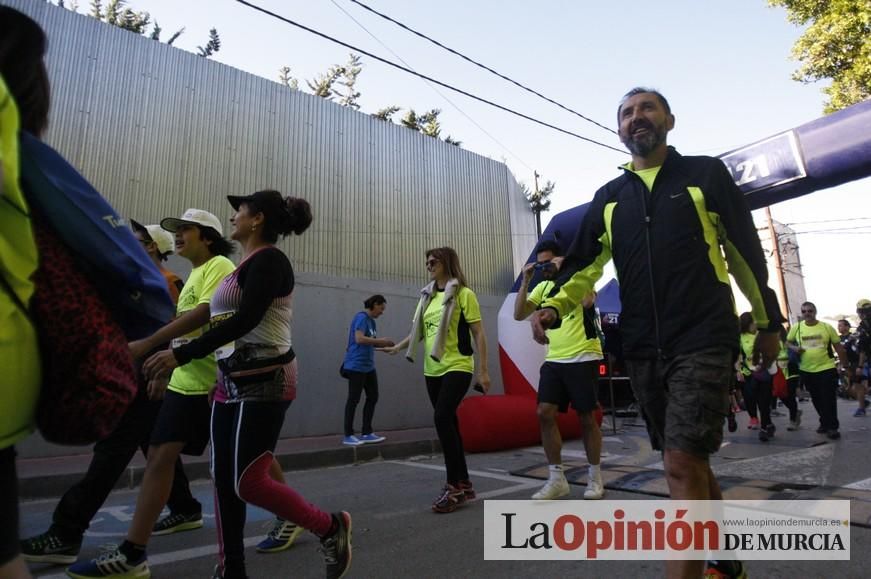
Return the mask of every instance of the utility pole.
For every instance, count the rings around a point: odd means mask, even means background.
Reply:
[[[536,221],[537,238],[540,238],[542,233],[540,216],[541,210],[540,193],[538,183],[539,174],[534,170],[534,183],[533,206],[533,211],[535,215]]]
[[[766,207],[765,210],[768,223],[769,232],[772,242],[772,247],[774,263],[777,274],[781,297],[783,297],[781,307],[782,313],[788,321],[790,318],[790,308],[781,256],[779,239],[775,230],[772,216],[770,211],[770,207]]]

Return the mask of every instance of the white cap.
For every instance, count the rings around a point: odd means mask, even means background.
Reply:
[[[143,225],[132,219],[130,221],[133,230],[141,233],[157,245],[158,252],[161,254],[172,253],[174,246],[174,240],[172,235],[158,225]]]
[[[170,232],[175,232],[179,226],[187,224],[196,225],[203,227],[209,227],[215,230],[221,235],[223,235],[223,230],[220,220],[213,214],[205,210],[190,208],[185,211],[181,218],[166,218],[162,220],[160,224],[162,228]]]

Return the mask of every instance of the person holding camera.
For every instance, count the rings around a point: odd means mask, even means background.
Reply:
[[[546,359],[540,370],[537,411],[541,430],[542,442],[549,466],[549,478],[546,484],[531,497],[536,500],[550,500],[570,495],[570,488],[564,474],[561,457],[562,441],[556,418],[557,411],[566,413],[570,401],[580,420],[583,431],[583,442],[589,465],[588,483],[584,499],[600,499],[605,495],[600,466],[602,435],[593,411],[598,407],[597,392],[597,367],[603,356],[597,329],[597,317],[594,305],[594,295],[592,291],[575,309],[564,317],[561,326],[547,331],[548,342]],[[514,318],[519,321],[524,320],[535,311],[553,288],[558,269],[557,259],[562,253],[558,244],[550,239],[539,243],[536,249],[536,262],[527,264],[523,270],[523,279],[515,301]],[[540,271],[542,279],[527,296],[528,288],[535,271]]]

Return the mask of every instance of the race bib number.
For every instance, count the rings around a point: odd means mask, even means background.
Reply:
[[[231,342],[221,346],[215,350],[215,356],[217,360],[225,359],[231,356],[235,351],[235,342]],[[214,328],[220,325],[233,316],[235,312],[231,311],[210,317],[210,327]]]

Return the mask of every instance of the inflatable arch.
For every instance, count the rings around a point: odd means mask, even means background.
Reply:
[[[721,155],[752,209],[758,208],[869,176],[871,169],[871,99],[843,110]],[[519,275],[498,313],[499,357],[505,395],[467,397],[458,410],[462,439],[467,452],[483,452],[540,444],[540,436],[536,411],[536,396],[539,368],[544,359],[545,349],[532,340],[529,324],[513,320],[514,304],[521,278]],[[541,237],[555,239],[565,248],[571,243],[578,225],[587,209],[587,203],[554,215]],[[575,413],[560,414],[560,430],[565,439],[581,436],[580,426]],[[534,252],[526,262],[535,260]],[[601,424],[601,411],[596,418]]]

